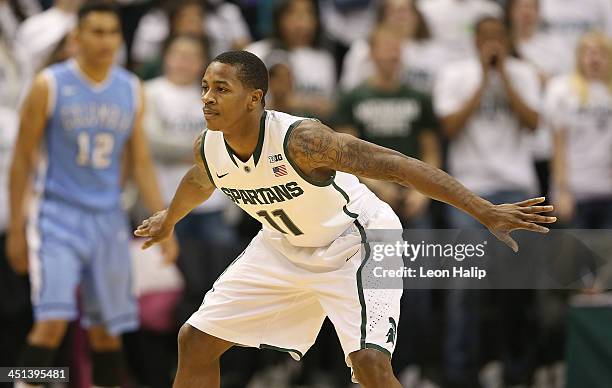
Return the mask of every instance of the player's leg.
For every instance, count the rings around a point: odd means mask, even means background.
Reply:
[[[91,350],[91,358],[93,366],[92,380],[95,387],[117,387],[120,385],[123,360],[122,350],[121,352],[122,345],[120,337],[109,333],[105,327],[101,325],[97,325],[88,328],[88,337]]]
[[[205,387],[215,388],[220,386],[220,369],[219,360],[222,354],[234,345],[226,341],[210,335],[195,328],[186,322],[180,329],[178,339],[178,354],[179,358],[176,377],[173,386],[174,388]]]
[[[91,221],[85,226],[90,250],[82,283],[83,314],[82,325],[87,327],[91,350],[93,385],[100,387],[114,387],[120,385],[124,367],[122,347],[120,334],[138,329],[137,301],[133,293],[131,257],[129,247],[129,235],[127,221],[124,214],[119,208],[115,210],[93,215]]]
[[[41,215],[31,221],[28,227],[29,271],[34,317],[35,322],[29,334],[25,345],[21,352],[20,361],[20,366],[50,367],[53,363],[57,349],[65,334],[67,327],[67,322],[77,317],[76,289],[80,280],[81,264],[75,247],[69,244],[70,238],[67,234],[66,223],[78,221],[76,215],[62,209],[54,203],[43,203]]]
[[[298,281],[307,271],[301,270],[268,244],[260,233],[216,281],[206,295],[200,308],[188,320],[181,330],[179,336],[179,364],[175,387],[219,387],[219,357],[233,344],[252,347],[273,349],[286,352],[296,359],[301,358],[314,342],[324,319],[325,315],[315,296]]]
[[[402,267],[403,263],[400,257],[385,257],[383,263],[371,259],[372,248],[368,242],[367,230],[378,229],[386,230],[384,238],[401,239],[401,223],[387,204],[378,204],[372,217],[366,220],[363,225],[359,222],[355,222],[355,227],[346,231],[356,235],[354,247],[338,254],[348,256],[331,260],[345,263],[341,268],[321,275],[311,285],[316,291],[321,305],[334,325],[345,354],[347,365],[353,368],[353,380],[365,387],[402,387],[393,374],[391,359],[396,343],[403,283],[401,278],[393,278],[389,283],[372,276],[375,267],[380,266],[390,269]],[[336,254],[331,244],[330,255]],[[390,233],[398,234],[393,237]],[[358,252],[354,254],[356,248]]]
[[[51,319],[47,320],[43,320],[35,322],[27,338],[27,343],[35,346],[55,349],[55,348],[59,347],[67,329],[68,321],[60,319]]]
[[[68,321],[56,319],[45,319],[36,321],[27,337],[26,343],[22,349],[19,358],[19,366],[26,367],[52,367],[54,361],[57,349],[61,343],[67,329]],[[41,385],[28,384],[22,381],[17,381],[14,386],[17,388],[40,387]]]
[[[401,384],[394,376],[390,357],[383,352],[373,349],[363,349],[349,354],[353,370],[354,376],[362,387],[367,388],[387,387],[392,388],[401,388]]]

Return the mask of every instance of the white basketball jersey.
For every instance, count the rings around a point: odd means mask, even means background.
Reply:
[[[294,246],[307,247],[320,247],[328,245],[345,231],[357,219],[361,221],[366,218],[368,209],[373,208],[379,199],[353,175],[337,171],[334,176],[325,182],[315,182],[304,174],[286,154],[287,141],[292,130],[305,119],[274,111],[264,111],[261,119],[258,144],[253,154],[248,161],[242,162],[233,152],[225,140],[222,132],[210,130],[204,131],[201,151],[203,160],[210,178],[214,185],[240,207],[263,224],[264,231],[280,233]]]

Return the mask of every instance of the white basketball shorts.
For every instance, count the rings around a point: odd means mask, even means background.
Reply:
[[[389,206],[381,201],[377,201],[377,208],[370,212],[371,216],[361,224],[357,222],[329,246],[318,248],[294,247],[267,237],[268,232],[262,229],[246,249],[215,282],[212,289],[206,294],[202,306],[186,321],[192,326],[211,335],[242,346],[265,348],[288,352],[294,359],[299,360],[313,344],[326,316],[330,318],[341,342],[347,365],[351,366],[349,354],[364,348],[376,349],[391,357],[394,350],[402,289],[363,289],[360,273],[362,266],[368,259],[369,247],[365,238],[364,229],[401,229],[400,221]],[[341,263],[332,270],[324,267],[308,268],[302,264],[309,255],[316,262]]]

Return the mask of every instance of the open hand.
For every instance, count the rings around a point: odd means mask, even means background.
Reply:
[[[174,226],[166,223],[167,210],[161,210],[142,222],[142,224],[138,227],[134,233],[135,236],[147,238],[142,246],[142,249],[146,249],[160,242],[165,264],[166,263],[171,263],[175,261],[178,255],[178,244],[173,235]]]
[[[493,205],[482,217],[481,221],[489,230],[493,234],[501,241],[508,245],[514,252],[518,252],[518,243],[509,235],[512,231],[521,229],[541,233],[547,233],[550,229],[537,224],[547,224],[556,222],[556,217],[550,217],[539,214],[553,211],[553,206],[533,206],[545,201],[545,197],[539,197],[512,204],[507,204]]]

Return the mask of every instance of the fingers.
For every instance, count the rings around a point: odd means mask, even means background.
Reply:
[[[138,237],[149,237],[149,233],[150,233],[148,229],[136,229],[133,234]]]
[[[513,230],[517,229],[521,229],[535,232],[540,233],[548,233],[549,229],[548,228],[534,223],[526,222],[520,222],[516,228],[513,228]]]
[[[544,197],[536,197],[538,198],[533,198],[518,202],[514,204],[523,207],[536,205],[536,204],[544,202],[547,199]]]
[[[552,205],[549,205],[545,206],[534,206],[520,207],[519,209],[521,212],[530,214],[537,213],[551,212],[555,209]]]
[[[150,219],[147,219],[139,226],[137,228],[134,232],[134,235],[140,237],[150,237],[152,234],[152,227],[155,225],[151,224],[151,223]]]
[[[524,221],[528,221],[534,223],[552,223],[556,222],[557,218],[555,217],[544,216],[536,214],[525,214],[521,217]]]
[[[518,252],[518,245],[516,241],[507,233],[501,233],[499,234],[495,234],[496,237],[510,247],[515,253]]]
[[[159,242],[159,237],[151,237],[144,242],[141,248],[141,249],[145,250],[149,248],[155,244]]]

